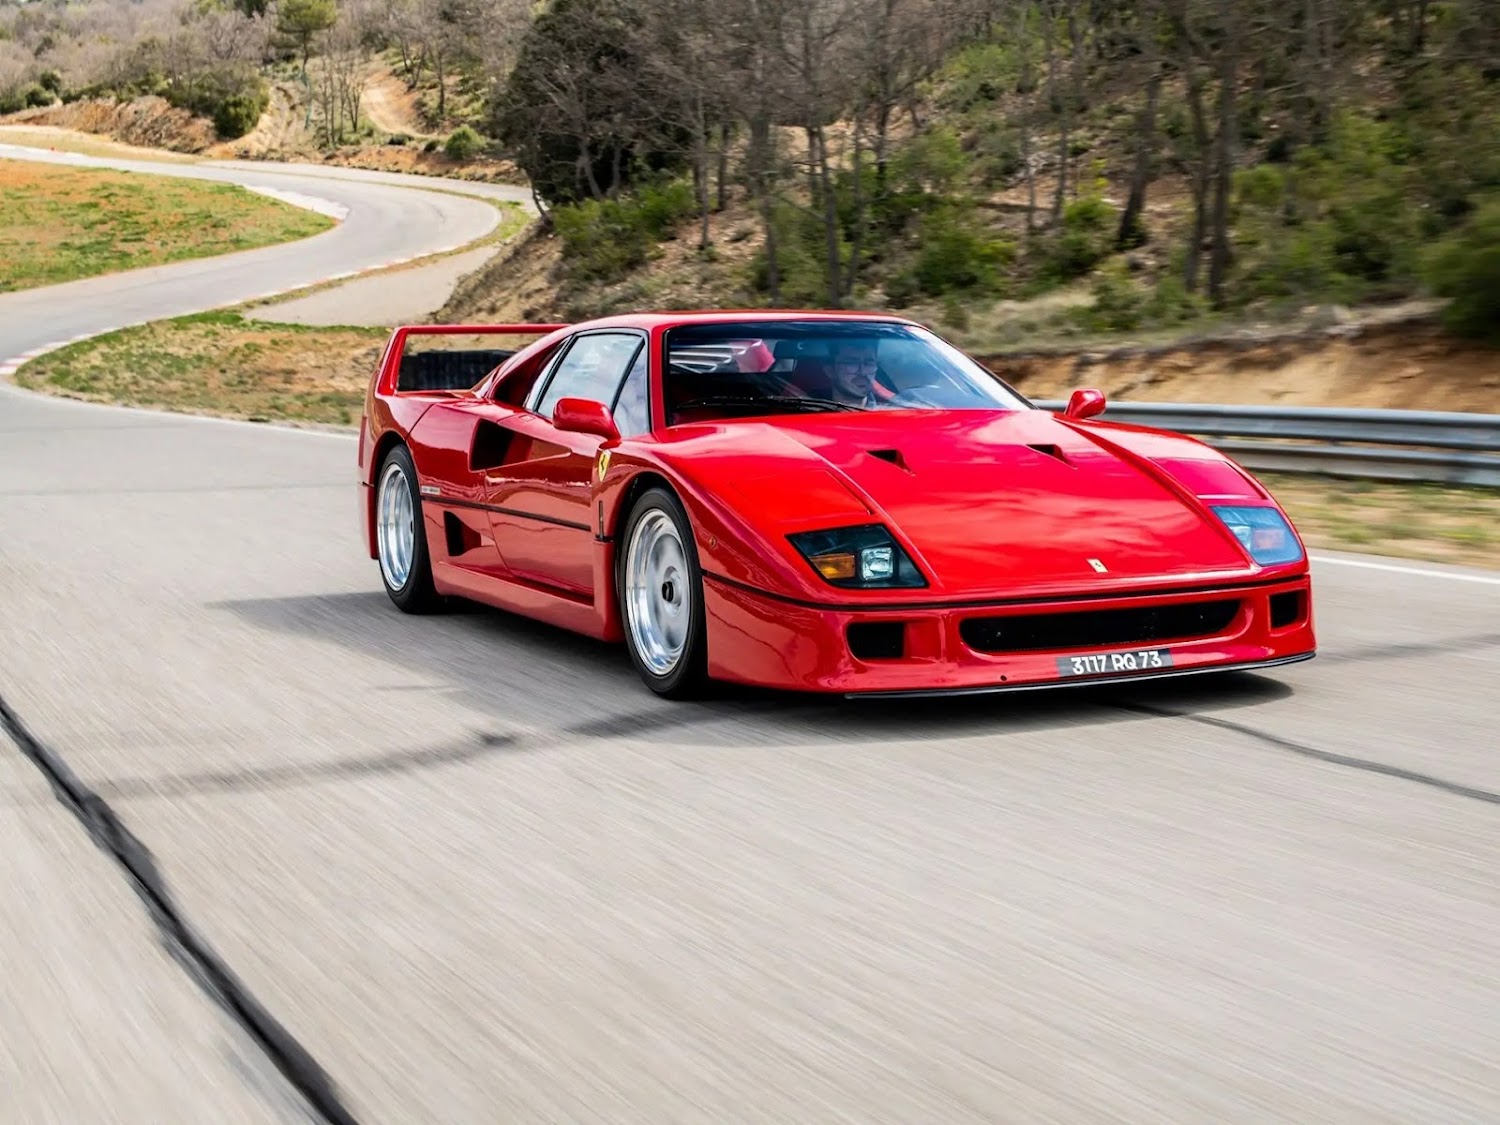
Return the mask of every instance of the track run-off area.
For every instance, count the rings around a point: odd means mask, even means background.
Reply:
[[[622,651],[486,609],[415,619],[394,610],[359,539],[354,436],[81,404],[0,387],[0,925],[0,1122],[675,1122],[1496,1121],[1500,1109],[1500,573],[1320,552],[1313,563],[1320,656],[1273,673],[930,702],[851,702],[733,691],[705,704],[663,703],[643,688]],[[152,165],[311,196],[346,210],[338,228],[303,243],[0,296],[0,362],[79,335],[233,302],[462,245],[487,235],[498,218],[473,185],[275,165]]]

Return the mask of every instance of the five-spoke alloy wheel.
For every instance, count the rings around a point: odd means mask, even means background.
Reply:
[[[633,663],[651,690],[669,698],[681,698],[700,693],[706,681],[706,637],[701,573],[689,522],[678,498],[665,488],[650,488],[638,499],[626,522],[619,575],[619,598],[626,643]]]
[[[377,554],[383,582],[392,601],[402,610],[412,613],[429,612],[442,602],[433,585],[430,562],[424,533],[415,467],[406,446],[396,445],[384,458],[376,478],[375,523]]]

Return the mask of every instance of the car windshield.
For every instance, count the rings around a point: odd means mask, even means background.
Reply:
[[[667,332],[663,392],[668,424],[732,416],[798,412],[878,410],[1030,410],[1031,404],[967,355],[919,326],[869,321],[810,320],[804,321],[747,321],[678,327]]]

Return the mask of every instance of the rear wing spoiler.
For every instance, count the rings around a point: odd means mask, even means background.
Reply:
[[[403,325],[395,329],[382,355],[376,381],[376,394],[467,389],[473,387],[520,349],[495,347],[454,348],[407,352],[407,339],[414,335],[437,336],[545,336],[570,326],[566,324],[496,324],[476,325],[445,324],[441,325]]]

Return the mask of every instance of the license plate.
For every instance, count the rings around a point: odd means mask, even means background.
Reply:
[[[1171,650],[1163,648],[1137,650],[1058,657],[1057,662],[1059,674],[1066,677],[1115,674],[1158,670],[1173,667]]]

